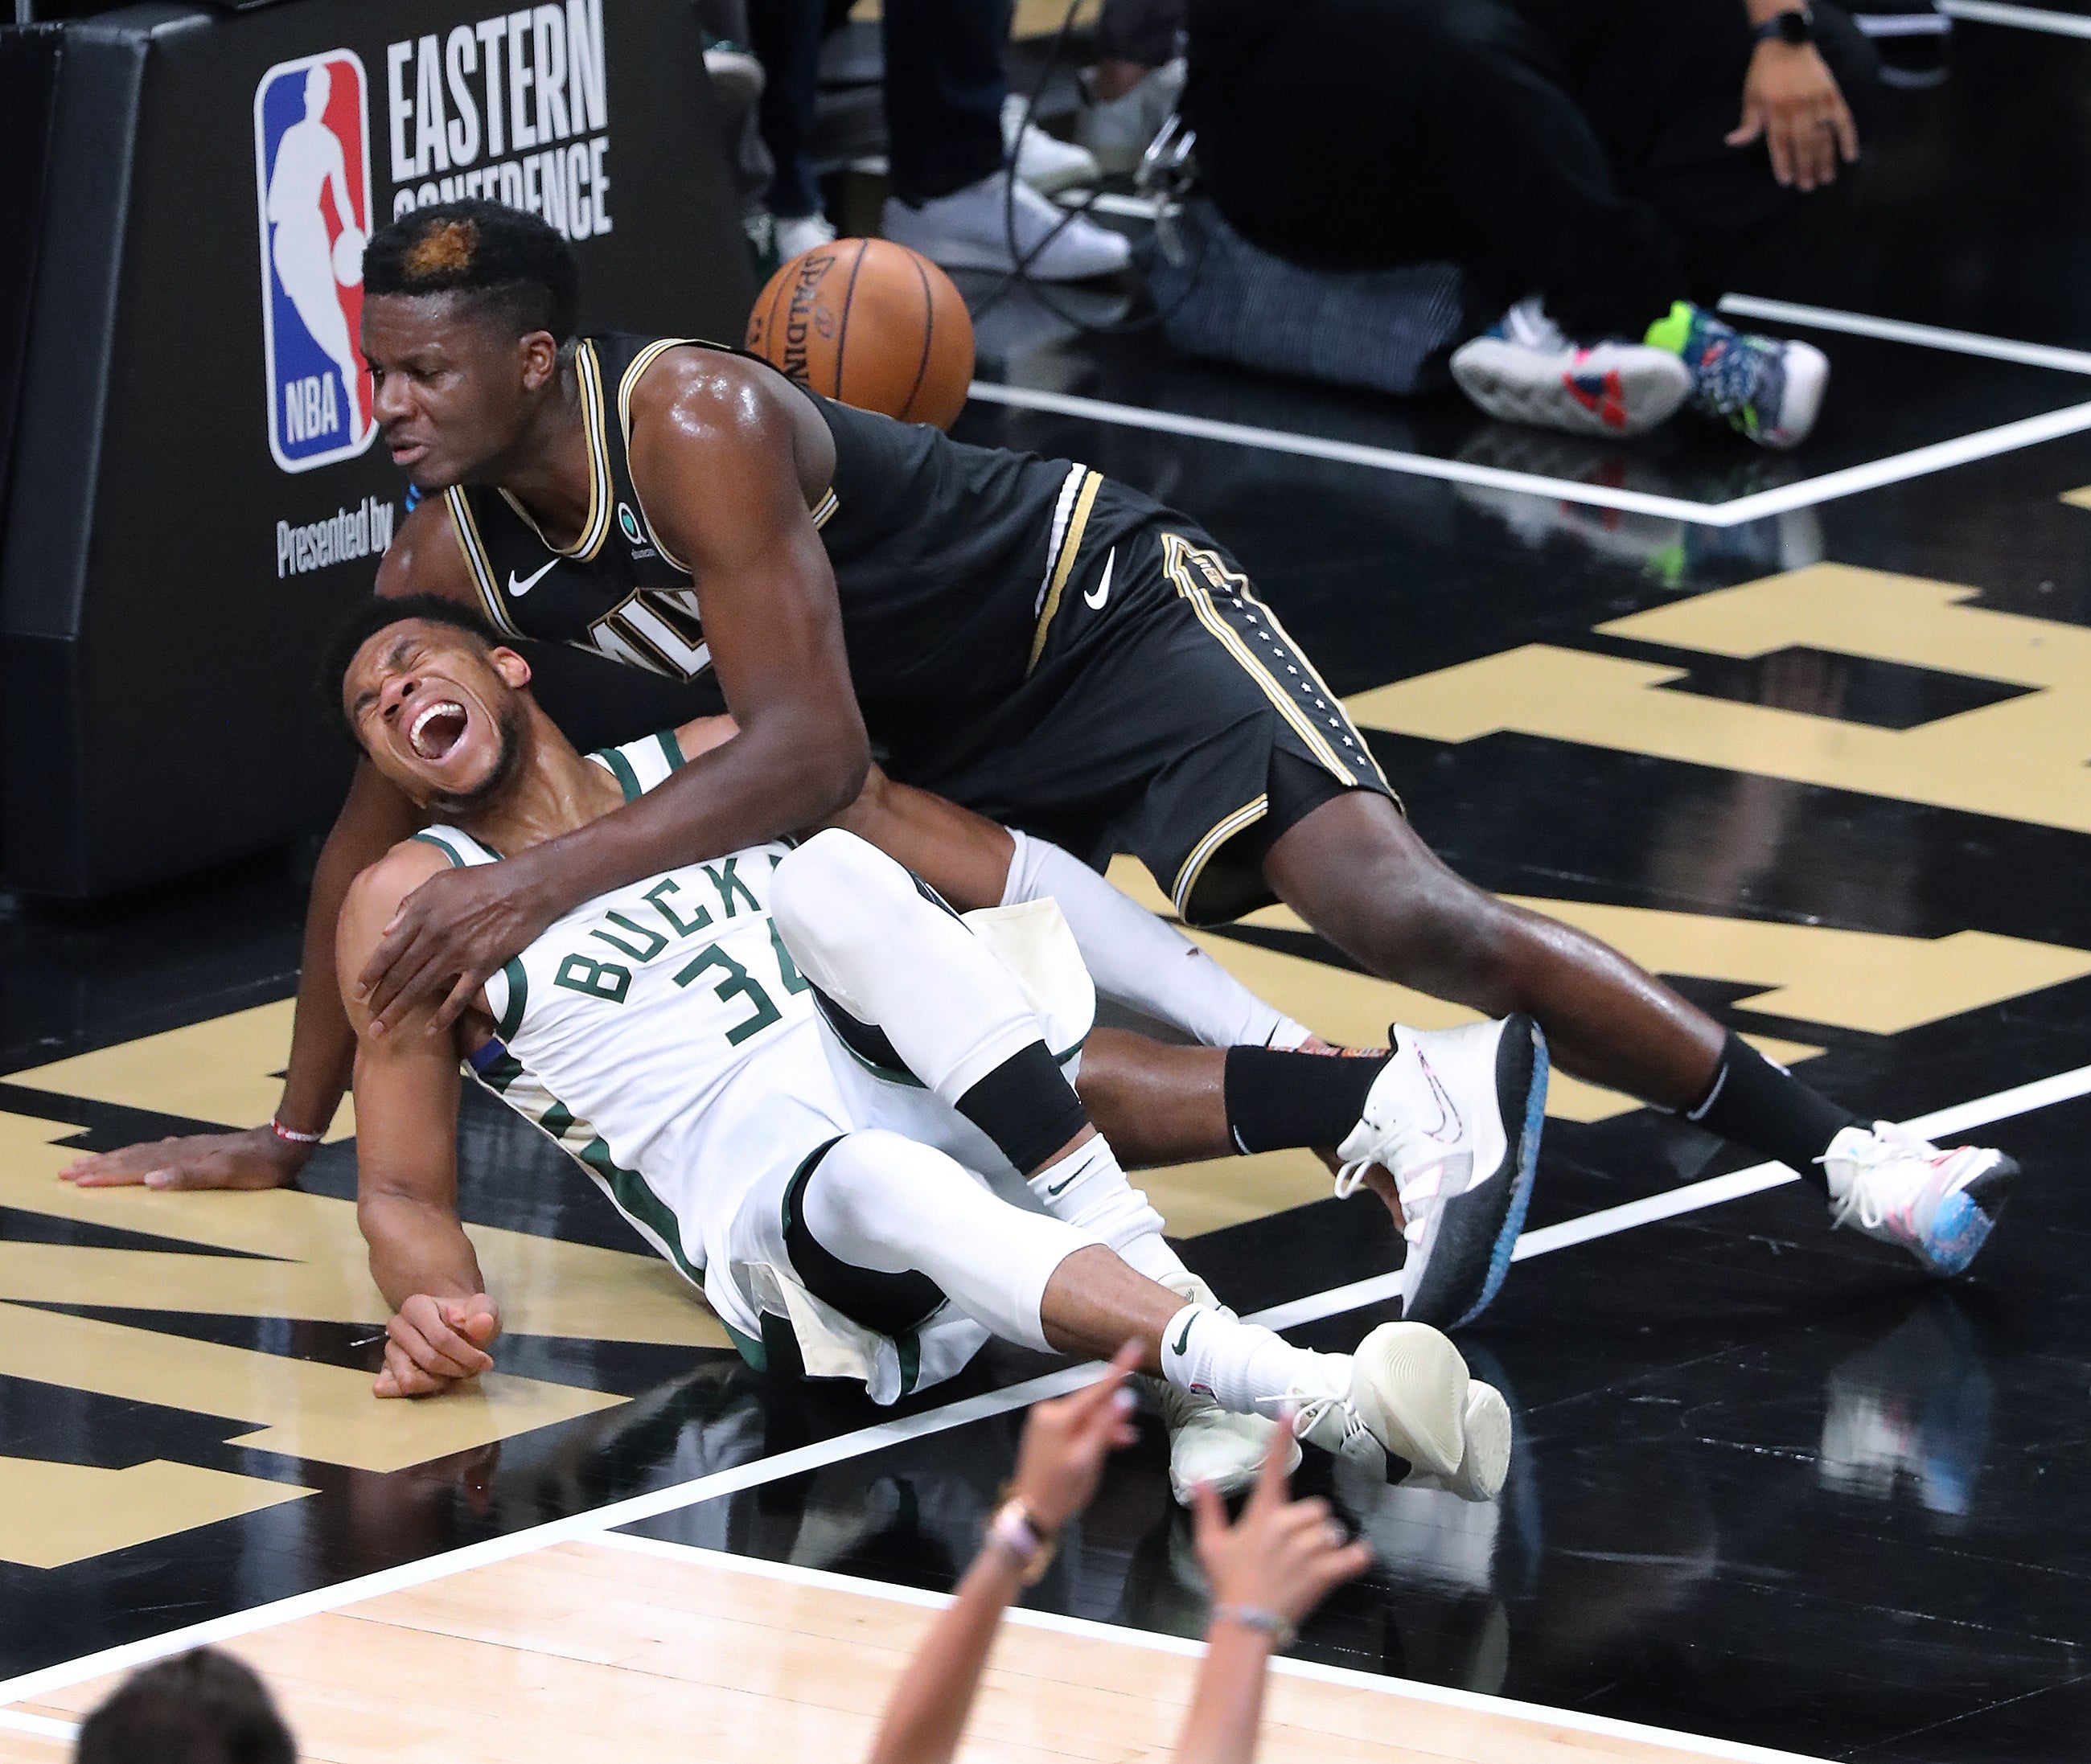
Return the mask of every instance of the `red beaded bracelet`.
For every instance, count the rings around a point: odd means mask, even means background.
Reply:
[[[272,1116],[270,1125],[274,1133],[281,1140],[291,1144],[301,1146],[311,1146],[321,1143],[325,1135],[320,1132],[308,1133],[298,1131],[287,1127],[277,1118]]]

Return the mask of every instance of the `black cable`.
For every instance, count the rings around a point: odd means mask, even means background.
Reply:
[[[1016,160],[1026,133],[1032,127],[1038,104],[1071,41],[1081,0],[1068,0],[1067,10],[1026,99],[1022,120],[1015,133],[1016,146],[1008,151],[1003,202],[1005,243],[1013,265],[1010,271],[971,308],[976,321],[1020,285],[1042,306],[1076,331],[1091,336],[1129,335],[1159,327],[1176,314],[1194,290],[1201,264],[1189,269],[1183,291],[1167,308],[1158,308],[1138,317],[1100,323],[1084,318],[1067,309],[1044,290],[1050,285],[1029,274],[1031,263],[1076,219],[1086,218],[1100,191],[1092,189],[1084,200],[1073,205],[1060,204],[1065,212],[1027,252],[1018,250],[1015,222]]]

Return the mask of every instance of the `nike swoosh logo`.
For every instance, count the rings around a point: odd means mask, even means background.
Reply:
[[[527,594],[539,580],[557,566],[560,560],[555,557],[527,578],[519,580],[511,569],[508,579],[508,592],[511,598],[520,599]]]
[[[1056,1185],[1049,1185],[1045,1191],[1047,1198],[1056,1198],[1073,1183],[1084,1172],[1078,1172]]]
[[[1172,1346],[1171,1351],[1180,1357],[1186,1350],[1188,1336],[1196,1320],[1195,1310],[1192,1315],[1187,1317],[1176,1341]]]
[[[1425,1130],[1427,1137],[1441,1142],[1455,1142],[1464,1135],[1464,1123],[1456,1106],[1428,1061],[1419,1053],[1418,1062],[1434,1100],[1441,1111],[1440,1121]]]
[[[1093,609],[1102,609],[1108,598],[1115,560],[1115,549],[1114,546],[1107,556],[1106,566],[1097,587],[1093,592],[1084,592],[1082,596],[1084,603]]]

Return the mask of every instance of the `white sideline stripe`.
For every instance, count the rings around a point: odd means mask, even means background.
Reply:
[[[0,1728],[41,1737],[70,1742],[75,1739],[79,1730],[79,1723],[18,1710],[0,1709]]]
[[[2028,342],[1916,323],[1743,295],[1723,296],[1718,308],[1724,313],[1899,342],[2080,374],[2091,374],[2091,352]]]
[[[1357,465],[1393,472],[1526,493],[1630,512],[1721,525],[1724,506],[1440,458],[1434,456],[999,383],[974,381],[968,396],[985,402]]]
[[[1688,1213],[1800,1180],[1797,1174],[1782,1163],[1767,1162],[1523,1234],[1511,1258],[1517,1262],[1644,1224]],[[1925,1138],[1955,1136],[1977,1127],[2091,1094],[2091,1065],[1918,1116],[1903,1125]]]
[[[0,1706],[18,1703],[103,1675],[432,1581],[571,1540],[593,1538],[618,1527],[1011,1411],[1093,1382],[1100,1368],[1093,1362],[890,1422],[442,1554],[110,1648],[0,1681]],[[1512,1258],[1519,1261],[1799,1179],[1783,1165],[1767,1163],[1524,1234]],[[2090,1065],[1925,1114],[1905,1124],[1923,1134],[1954,1134],[2091,1093]],[[1255,1313],[1247,1319],[1273,1328],[1289,1327],[1376,1302],[1397,1291],[1398,1275],[1382,1275]],[[1736,1753],[1735,1756],[1777,1758],[1782,1754]]]
[[[2027,29],[2082,38],[2091,38],[2091,17],[2011,4],[1997,3],[1997,0],[1938,0],[1938,11],[1956,19]]]
[[[1811,1758],[1639,1723],[1279,1655],[1270,1658],[1270,1668],[1275,1674],[1480,1713],[1528,1720],[1572,1732],[1656,1745],[1744,1764],[1819,1764]],[[676,1542],[613,1533],[590,1540],[593,1544],[668,1560],[691,1560],[787,1584],[862,1594],[921,1608],[942,1608],[952,1603],[952,1596],[821,1569],[738,1555]],[[1011,1606],[1003,1620],[1020,1627],[1115,1642],[1183,1657],[1198,1657],[1205,1651],[1203,1641]]]
[[[1472,484],[1723,529],[1846,497],[2091,428],[2091,402],[2052,411],[1716,505],[1487,467],[1421,454],[1020,386],[974,381],[968,396],[988,402],[1329,460],[1409,475]]]

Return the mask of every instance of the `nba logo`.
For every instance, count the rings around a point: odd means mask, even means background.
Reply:
[[[366,75],[359,57],[345,48],[278,63],[263,76],[255,93],[254,114],[270,446],[277,464],[287,472],[300,471],[360,455],[373,440],[371,379],[357,346],[362,303],[361,257],[369,230],[370,181]]]

